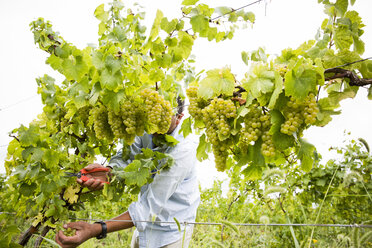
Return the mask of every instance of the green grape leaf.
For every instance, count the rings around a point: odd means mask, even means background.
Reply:
[[[191,35],[183,31],[179,31],[178,34],[178,42],[177,46],[171,47],[169,48],[169,52],[173,57],[173,62],[177,62],[183,59],[187,59],[189,57],[192,50],[192,47],[194,43],[194,40]]]
[[[92,63],[96,68],[100,70],[104,68],[105,64],[103,61],[103,54],[99,51],[94,51],[92,54]]]
[[[62,67],[64,74],[68,80],[71,80],[80,81],[84,74],[88,72],[88,67],[84,60],[83,61],[83,57],[79,55],[80,56],[75,56],[72,58],[68,58],[62,61]]]
[[[116,92],[114,91],[109,90],[105,90],[102,95],[102,101],[104,105],[118,113],[120,109],[120,103],[125,97],[125,95],[124,90],[120,90]]]
[[[282,122],[283,124],[285,120],[285,119],[283,115],[277,110],[275,109],[271,111],[271,121],[272,125],[269,131],[269,132],[272,136],[272,138],[275,148],[279,150],[284,150],[294,145],[295,140],[293,136],[291,136],[284,134],[280,132]]]
[[[280,94],[283,90],[283,82],[282,77],[281,77],[279,72],[274,72],[275,76],[274,85],[274,89],[272,94],[270,98],[270,100],[268,106],[269,109],[273,109]]]
[[[199,1],[200,0],[183,0],[182,5],[188,6],[189,5],[193,5]]]
[[[143,166],[140,160],[135,160],[127,166],[124,170],[125,171],[124,176],[126,185],[136,185],[140,187],[147,183],[147,178],[148,178],[150,174],[149,169]]]
[[[262,168],[259,166],[252,164],[251,164],[242,171],[243,176],[244,174],[245,176],[245,178],[249,180],[257,180],[261,178],[262,176]]]
[[[186,138],[191,132],[192,134],[192,121],[191,117],[186,118],[183,122],[182,121],[181,127],[179,131],[180,134],[182,132],[184,137]]]
[[[171,33],[174,29],[175,31],[178,21],[177,19],[171,19],[173,20],[169,22],[167,18],[165,17],[163,18],[162,19],[160,25],[161,29],[168,33]]]
[[[241,57],[243,61],[247,66],[249,62],[249,54],[247,52],[243,51],[241,53]]]
[[[158,8],[155,19],[152,26],[148,40],[151,41],[159,34],[160,24],[163,18],[163,13]]]
[[[102,22],[107,22],[107,21],[109,17],[109,13],[104,10],[104,4],[99,5],[96,9],[95,8],[94,14],[96,18]]]
[[[23,146],[27,146],[34,145],[38,142],[40,137],[39,132],[39,127],[36,125],[30,124],[29,128],[28,129],[22,125],[21,126],[18,131],[19,135],[19,140],[22,144]]]
[[[191,17],[190,23],[192,26],[193,31],[197,32],[201,35],[200,36],[204,37],[207,35],[209,28],[209,20],[206,16],[202,15],[193,15],[195,16]]]
[[[353,38],[350,31],[347,26],[341,25],[340,25],[335,29],[334,36],[334,42],[337,49],[341,50],[345,49],[349,49],[350,47],[353,43]]]
[[[368,99],[371,100],[372,100],[372,85],[370,85],[370,87],[368,89]]]
[[[32,196],[32,195],[37,188],[38,185],[35,183],[33,183],[29,184],[24,182],[24,183],[21,184],[19,188],[19,193],[25,196]]]
[[[314,161],[314,152],[316,151],[315,146],[309,143],[303,139],[299,139],[300,144],[300,148],[298,151],[297,155],[298,157],[301,161],[301,167],[305,172],[309,172],[312,169]]]
[[[250,52],[250,59],[253,61],[261,61],[265,63],[267,62],[267,56],[264,49],[260,47],[260,48],[254,51]]]
[[[198,94],[201,98],[208,99],[218,95],[223,94],[229,96],[233,95],[233,92],[235,88],[235,77],[231,72],[229,68],[224,68],[222,69],[216,69],[207,71],[207,75],[204,79],[200,81],[199,85]]]
[[[119,84],[121,83],[122,79],[122,75],[120,71],[114,72],[114,73],[105,68],[106,69],[103,69],[101,76],[101,84],[102,88],[108,88],[106,89],[112,90],[116,89]]]
[[[335,8],[336,10],[339,14],[339,16],[343,16],[346,12],[348,7],[348,1],[350,0],[337,0],[335,4]]]
[[[302,63],[304,61],[299,60],[292,69],[288,71],[285,75],[285,81],[284,83],[286,96],[292,96],[296,99],[303,99],[311,92],[315,92],[319,76],[316,70]]]
[[[72,47],[68,44],[66,43],[61,46],[57,46],[55,49],[55,55],[59,57],[60,58],[66,59],[67,58],[72,54]]]
[[[42,161],[46,164],[47,164],[49,168],[53,169],[57,168],[59,161],[59,157],[57,152],[53,150],[49,149],[47,150],[46,150],[43,156]]]
[[[291,136],[284,134],[279,131],[277,132],[275,132],[272,137],[275,148],[279,150],[284,150],[288,148],[293,146],[295,142],[295,140],[293,136]]]
[[[267,66],[267,65],[259,63],[255,63],[251,68],[247,79],[243,82],[243,86],[247,91],[251,92],[252,96],[255,98],[257,98],[267,93],[273,92],[274,86],[273,80],[275,80],[275,72],[270,70]]]
[[[62,62],[63,60],[53,54],[52,54],[47,58],[46,63],[48,64],[55,70],[62,72]]]
[[[180,142],[172,136],[170,135],[165,135],[165,139],[166,141],[169,145],[170,146],[174,146],[178,144]]]
[[[210,144],[207,142],[206,141],[206,137],[204,133],[203,135],[201,135],[199,139],[199,143],[197,149],[196,158],[197,156],[198,161],[200,161],[200,162],[206,159],[208,159],[208,152],[210,148]]]
[[[41,183],[40,187],[40,191],[46,195],[48,195],[56,192],[57,188],[57,187],[56,183],[52,180],[43,180]]]

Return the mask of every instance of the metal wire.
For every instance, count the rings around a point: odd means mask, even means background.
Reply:
[[[354,224],[308,224],[296,223],[288,224],[270,223],[266,224],[260,223],[229,223],[229,224],[237,226],[292,226],[297,226],[304,227],[308,226],[325,227],[340,227],[361,228],[372,228],[372,225]],[[97,219],[77,218],[68,218],[71,220],[93,221],[96,222],[96,221],[113,222],[143,222],[147,223],[168,224],[177,224],[177,222],[173,221],[150,221],[138,220],[134,221],[130,220],[105,220]],[[179,221],[178,223],[180,224],[187,225],[227,225],[223,223],[209,222],[192,222],[182,221],[184,222]]]
[[[266,224],[260,223],[229,223],[229,224],[237,226],[254,226],[258,227],[263,226],[294,226],[305,227],[309,226],[322,227],[338,227],[361,228],[372,228],[372,225],[356,224],[314,224],[292,223],[293,224],[287,223],[283,224],[277,223],[270,223]],[[147,223],[168,224],[177,224],[177,222],[173,221],[155,221],[135,220],[137,221],[129,220],[115,220],[111,219],[107,220],[98,219],[82,218],[77,218],[69,217],[68,219],[72,220],[89,221],[94,222],[98,221],[111,222],[143,222]],[[178,224],[189,225],[226,225],[225,223],[209,222],[197,222],[179,221]],[[0,214],[16,215],[15,214],[17,213],[5,212],[0,212]]]

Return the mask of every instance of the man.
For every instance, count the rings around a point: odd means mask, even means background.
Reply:
[[[136,226],[132,241],[132,247],[165,247],[170,248],[183,247],[187,248],[191,239],[193,227],[192,225],[186,225],[186,237],[183,239],[183,233],[180,233],[176,224],[170,224],[165,222],[174,222],[174,218],[180,221],[195,222],[196,212],[200,199],[195,165],[196,163],[196,152],[197,142],[194,137],[190,135],[186,138],[179,134],[181,120],[183,116],[183,103],[179,103],[179,107],[176,115],[172,117],[172,121],[168,133],[180,142],[174,147],[156,147],[152,141],[152,135],[145,134],[143,137],[136,137],[135,141],[131,148],[130,160],[123,162],[120,152],[110,160],[109,167],[117,166],[124,167],[129,164],[136,154],[140,153],[142,148],[148,148],[157,151],[170,154],[174,158],[175,164],[168,170],[163,170],[159,173],[155,175],[153,182],[142,187],[138,200],[130,205],[128,210],[112,220],[125,220],[123,221],[107,221],[104,223],[97,223],[91,224],[84,222],[67,223],[63,228],[69,228],[76,229],[76,236],[69,237],[64,235],[62,231],[58,232],[56,236],[56,242],[63,247],[75,247],[93,237],[102,238],[108,233]],[[94,173],[91,179],[85,182],[78,179],[78,183],[92,190],[102,189],[104,180],[106,182],[107,174],[100,172]],[[102,166],[97,164],[87,165],[86,169],[89,170]]]

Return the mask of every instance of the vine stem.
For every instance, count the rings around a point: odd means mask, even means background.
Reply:
[[[321,212],[321,210],[327,196],[333,181],[335,177],[336,173],[338,170],[340,166],[340,164],[336,169],[329,184],[326,192],[321,203],[318,213],[316,218],[315,223],[317,223]],[[311,248],[312,240],[315,228],[314,226],[312,229],[312,230],[310,238],[309,247],[310,248]]]

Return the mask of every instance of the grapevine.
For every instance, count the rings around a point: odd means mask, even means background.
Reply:
[[[228,67],[214,69],[198,73],[192,66],[191,52],[196,39],[205,38],[218,42],[233,38],[236,22],[254,23],[253,13],[229,11],[211,8],[196,1],[183,1],[181,18],[170,20],[158,11],[148,36],[143,25],[143,16],[141,12],[127,9],[116,0],[107,11],[102,3],[94,13],[99,22],[99,44],[81,49],[66,41],[52,27],[51,23],[40,18],[30,24],[35,42],[47,55],[46,63],[65,78],[61,83],[46,75],[36,80],[44,107],[43,113],[27,126],[22,125],[9,133],[13,139],[8,145],[8,155],[5,165],[7,172],[7,207],[20,206],[15,211],[24,218],[33,218],[32,231],[42,227],[54,228],[67,218],[71,211],[79,209],[85,201],[100,202],[95,195],[70,187],[76,181],[64,177],[64,171],[77,172],[100,156],[110,159],[122,143],[123,156],[128,153],[130,144],[144,132],[166,136],[176,107],[176,96],[184,97],[185,90],[190,103],[189,110],[191,117],[181,125],[184,135],[195,132],[202,134],[196,156],[201,160],[207,158],[211,148],[214,155],[217,171],[234,172],[238,179],[253,180],[259,179],[265,167],[279,167],[290,157],[300,162],[303,170],[309,172],[317,160],[315,147],[303,138],[304,131],[310,127],[327,125],[338,112],[339,102],[344,98],[356,96],[359,86],[370,85],[372,62],[361,58],[365,47],[361,39],[364,25],[357,12],[347,10],[347,1],[325,2],[328,16],[320,29],[316,39],[306,42],[295,49],[287,49],[277,56],[266,54],[263,49],[242,53],[243,62],[250,66],[243,78],[237,78]],[[105,189],[102,197],[116,202],[125,195],[136,194],[141,186],[151,181],[158,161],[168,159],[167,155],[150,151],[140,155],[130,175],[121,169]],[[217,11],[223,11],[230,25],[222,25],[211,16]],[[118,178],[123,178],[126,184],[119,182]],[[193,31],[183,28],[190,25]]]

